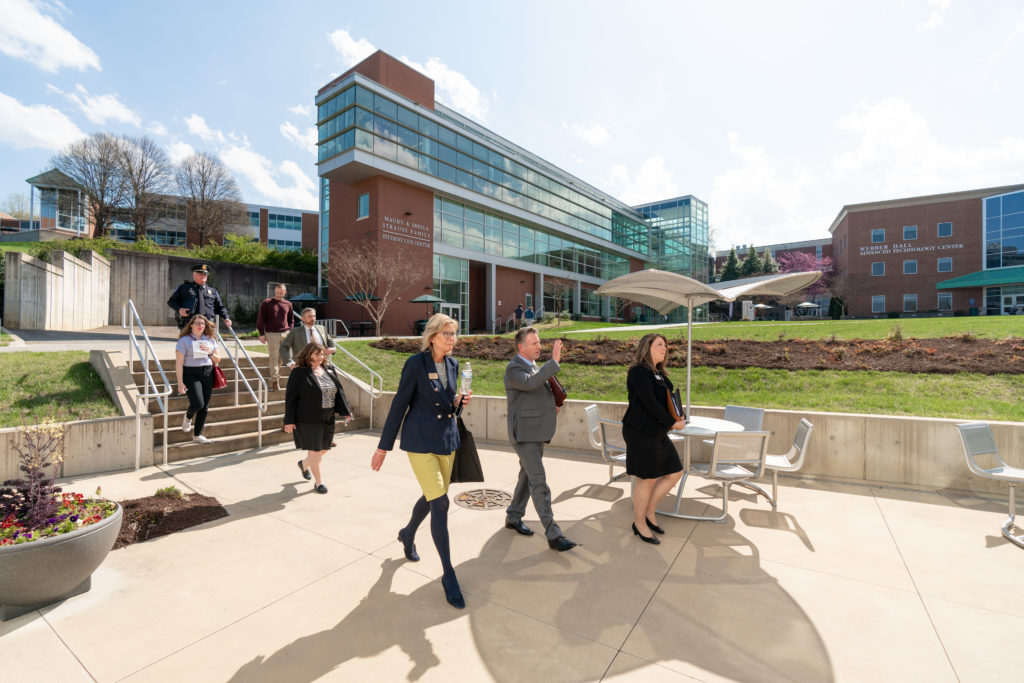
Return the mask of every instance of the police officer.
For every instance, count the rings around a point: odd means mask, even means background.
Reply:
[[[193,281],[186,281],[177,287],[166,303],[175,311],[175,315],[179,328],[184,327],[192,315],[199,313],[211,320],[218,314],[228,327],[232,327],[228,312],[222,301],[218,292],[212,287],[206,284],[210,271],[207,264],[197,264],[192,269]]]

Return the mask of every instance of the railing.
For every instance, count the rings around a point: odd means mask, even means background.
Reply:
[[[334,347],[346,354],[349,358],[360,366],[369,373],[369,380],[366,385],[368,389],[363,389],[370,397],[369,417],[371,429],[373,425],[373,409],[375,400],[381,397],[383,392],[383,382],[382,377],[350,352],[336,342]],[[343,370],[331,361],[337,371],[345,375],[350,376]]]
[[[349,330],[342,319],[323,319],[316,322],[323,325],[329,336],[334,337],[350,337],[351,335]],[[344,331],[344,334],[339,334],[337,330],[339,324]]]
[[[168,417],[167,402],[163,399],[170,396],[172,387],[156,354],[140,317],[132,300],[128,299],[122,308],[122,328],[128,329],[129,353],[128,364],[129,372],[132,372],[133,348],[141,363],[145,379],[145,391],[137,394],[135,405],[136,421],[136,448],[135,471],[139,470],[141,453],[141,412],[143,401],[147,404],[148,413],[148,399],[155,398],[163,416],[163,464],[167,466],[168,426]],[[151,374],[149,368],[150,359],[155,361],[166,390],[161,392]],[[136,325],[141,333],[144,344],[145,354],[139,346],[139,341],[135,331]],[[131,315],[127,315],[130,309]]]
[[[257,408],[257,423],[258,447],[262,448],[262,420],[267,407],[268,395],[268,385],[256,365],[234,330],[230,327],[226,328],[235,342],[236,354],[240,353],[248,363],[250,368],[254,371],[258,389],[254,390],[249,381],[244,375],[238,361],[238,356],[232,354],[230,348],[223,338],[220,332],[220,319],[218,315],[215,319],[215,333],[218,341],[224,348],[235,369],[234,390],[235,405],[239,406],[239,390],[240,384],[244,384],[246,390],[253,399]]]

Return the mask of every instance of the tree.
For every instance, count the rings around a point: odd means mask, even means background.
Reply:
[[[121,160],[123,140],[108,133],[98,132],[70,144],[51,159],[51,165],[78,183],[86,197],[94,224],[96,236],[105,236],[119,206],[123,204],[126,195]]]
[[[567,307],[567,302],[571,301],[575,286],[572,282],[561,278],[551,277],[544,278],[544,290],[545,297],[551,296],[552,304],[556,321],[556,325],[560,325],[561,315],[562,311]]]
[[[746,256],[743,260],[740,270],[740,274],[744,277],[750,277],[762,272],[763,270],[761,259],[758,256],[753,245],[751,245]]]
[[[727,260],[721,274],[720,281],[726,281],[739,279],[740,275],[740,271],[739,262],[736,253],[735,248],[731,248]]]
[[[155,219],[157,205],[162,201],[162,196],[170,192],[172,187],[172,166],[167,155],[161,147],[149,137],[144,136],[137,138],[123,138],[120,153],[121,172],[124,179],[126,194],[137,241],[144,238],[149,224]]]
[[[0,206],[0,211],[18,219],[30,219],[30,212],[29,199],[27,195],[23,193],[10,193],[5,201]]]
[[[764,274],[773,274],[779,272],[780,266],[773,256],[770,249],[766,248],[762,261],[762,266]]]
[[[385,249],[376,244],[364,243],[358,246],[343,240],[330,249],[327,278],[330,285],[348,300],[353,301],[363,307],[376,326],[375,335],[380,337],[382,320],[389,306],[411,286],[430,277],[431,269],[429,265],[410,256],[408,249]]]
[[[186,223],[196,234],[198,243],[202,245],[208,242],[218,243],[222,242],[225,225],[242,223],[245,219],[246,208],[241,202],[241,195],[237,182],[229,170],[215,155],[205,152],[200,152],[186,156],[175,169],[174,175],[179,194],[186,200]]]
[[[803,297],[812,297],[829,291],[834,273],[834,266],[831,257],[823,257],[820,262],[815,255],[806,252],[793,251],[782,253],[778,258],[781,273],[796,272],[802,272],[818,270],[822,271],[822,277],[817,281],[799,293]]]

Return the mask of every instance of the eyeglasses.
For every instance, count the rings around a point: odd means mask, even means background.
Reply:
[[[451,331],[444,331],[440,333],[445,339],[451,339],[456,337],[458,333]]]

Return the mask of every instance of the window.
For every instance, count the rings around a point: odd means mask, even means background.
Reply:
[[[952,272],[953,268],[952,261],[953,261],[952,257],[946,257],[937,259],[937,268],[938,272]]]
[[[916,225],[911,226],[903,226],[903,240],[917,240],[917,232],[918,230]]]
[[[917,274],[918,270],[917,265],[917,260],[904,260],[903,263],[903,274],[908,275],[913,274]]]
[[[903,294],[903,312],[914,313],[912,312],[917,312],[917,294]]]
[[[952,292],[940,292],[938,295],[938,311],[950,311],[953,309],[952,298]]]
[[[873,229],[871,232],[871,243],[881,243],[885,241],[885,229]]]
[[[871,309],[872,313],[885,313],[885,295],[873,295],[871,299]]]
[[[369,216],[369,193],[365,193],[358,196],[357,203],[357,220],[365,218]]]
[[[938,237],[948,237],[952,236],[952,232],[953,226],[952,222],[943,222],[938,224],[937,229],[937,233]]]
[[[885,262],[873,262],[871,265],[871,272],[872,276],[885,276]]]

